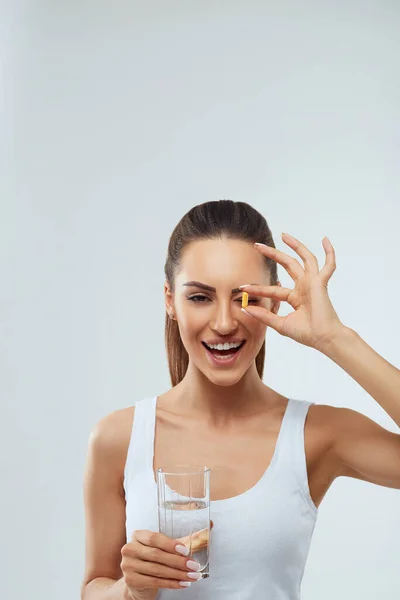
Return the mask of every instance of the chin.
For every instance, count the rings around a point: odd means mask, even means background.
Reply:
[[[241,377],[237,378],[237,377],[233,378],[225,375],[224,377],[221,377],[217,379],[208,377],[209,381],[215,385],[215,386],[222,387],[230,387],[235,385],[241,380],[243,375]]]

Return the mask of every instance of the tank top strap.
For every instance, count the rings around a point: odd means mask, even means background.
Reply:
[[[154,434],[155,436],[156,402],[158,397],[148,397],[135,402],[134,416],[124,473],[124,487],[127,489],[133,478],[139,476],[148,478],[149,474],[153,474]]]
[[[304,434],[305,424],[309,408],[314,403],[302,400],[294,399],[290,399],[283,420],[276,450],[277,454],[277,462],[279,462],[281,468],[277,469],[279,473],[278,477],[285,479],[285,485],[290,486],[292,481],[294,489],[298,489],[309,507],[313,513],[318,512],[310,495],[308,479],[305,445],[305,438]]]

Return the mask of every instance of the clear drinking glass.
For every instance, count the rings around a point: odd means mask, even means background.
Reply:
[[[157,469],[158,509],[159,532],[164,534],[189,548],[189,557],[201,564],[202,579],[209,577],[210,512],[210,470],[207,466],[189,465],[175,465],[170,467],[162,467]]]

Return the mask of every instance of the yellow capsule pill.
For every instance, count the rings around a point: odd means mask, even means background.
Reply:
[[[248,306],[248,294],[247,292],[243,292],[242,299],[242,308],[244,308]]]

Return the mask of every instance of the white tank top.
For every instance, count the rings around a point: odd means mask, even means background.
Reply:
[[[261,478],[252,488],[235,497],[210,502],[210,511],[214,526],[211,532],[208,579],[193,582],[190,587],[182,590],[159,589],[157,600],[177,599],[202,600],[299,600],[301,583],[318,512],[310,496],[307,474],[304,440],[304,426],[308,408],[313,403],[299,400],[289,399],[271,462]],[[157,484],[154,477],[153,462],[157,397],[149,397],[136,402],[133,426],[125,468],[124,486],[126,501],[126,540],[130,543],[134,530],[143,529],[158,532]]]

